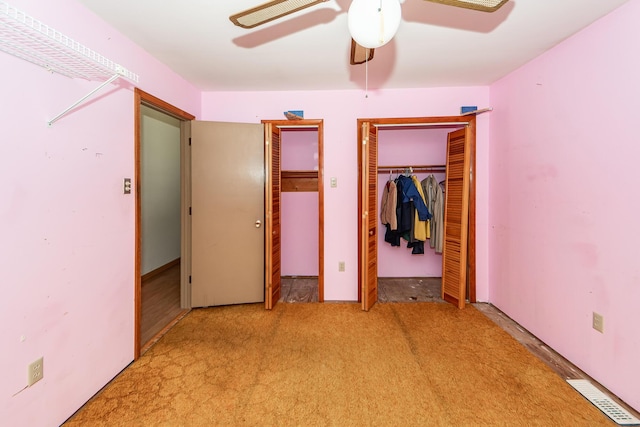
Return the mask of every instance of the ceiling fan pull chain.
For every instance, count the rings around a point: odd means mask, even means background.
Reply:
[[[382,0],[380,0],[380,5],[378,9],[379,20],[380,22],[379,43],[381,44],[385,44],[384,35],[384,21],[382,11]]]
[[[369,52],[369,48],[366,48],[365,65],[365,98],[368,98],[368,64]]]

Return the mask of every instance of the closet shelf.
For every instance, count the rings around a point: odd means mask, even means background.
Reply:
[[[139,79],[138,75],[128,70],[45,24],[3,1],[0,1],[0,50],[59,74],[72,78],[79,78],[91,81],[103,81],[102,85],[48,123],[51,124],[60,117],[102,87],[119,77],[124,77],[137,84]]]
[[[295,171],[291,170],[281,170],[281,192],[318,192],[318,171],[314,170]]]
[[[110,60],[10,5],[0,0],[0,49],[8,53],[57,73],[73,78],[81,78],[87,80],[103,80],[117,74],[138,83],[138,76]]]

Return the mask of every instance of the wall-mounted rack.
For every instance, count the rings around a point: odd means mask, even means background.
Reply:
[[[0,50],[40,66],[50,71],[72,78],[79,78],[91,81],[104,81],[101,85],[48,122],[50,125],[103,87],[120,77],[124,77],[135,83],[139,80],[139,76],[52,28],[1,0],[0,2]]]

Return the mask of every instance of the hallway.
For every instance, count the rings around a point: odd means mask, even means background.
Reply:
[[[171,327],[189,311],[180,309],[180,262],[167,264],[168,269],[158,269],[142,277],[142,304],[140,328],[140,338],[141,354],[145,351],[161,336],[163,331]]]

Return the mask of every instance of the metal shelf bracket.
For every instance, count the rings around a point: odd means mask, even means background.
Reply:
[[[116,74],[103,83],[86,95],[74,103],[66,109],[52,119],[48,121],[48,126],[52,126],[55,122],[61,118],[78,105],[90,97],[104,87],[114,81],[120,77],[120,74]]]

